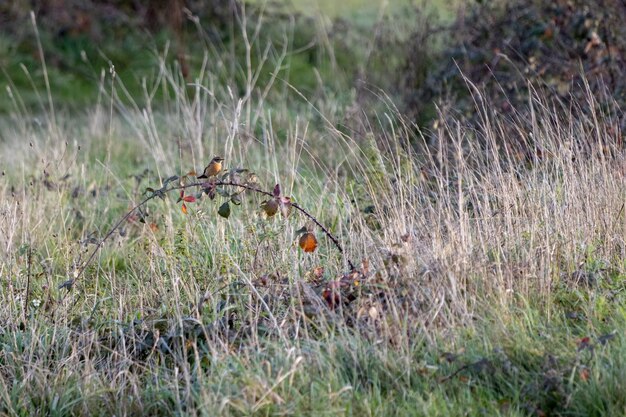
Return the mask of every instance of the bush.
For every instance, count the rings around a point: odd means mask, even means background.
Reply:
[[[424,78],[416,76],[414,66],[422,57],[409,53],[405,67],[405,107],[413,117],[425,122],[424,114],[432,116],[433,102],[443,103],[454,98],[456,112],[474,125],[481,122],[468,84],[472,84],[479,89],[498,113],[522,119],[526,119],[527,113],[513,115],[515,109],[526,108],[534,89],[541,91],[566,113],[574,106],[584,114],[590,114],[590,104],[586,98],[589,90],[600,105],[601,110],[610,118],[619,118],[623,130],[626,121],[620,110],[626,103],[626,27],[626,7],[621,2],[586,0],[559,0],[548,2],[534,0],[491,1],[479,4],[460,16],[450,28],[448,46],[442,51],[435,69]],[[408,51],[421,50],[422,41],[418,37],[414,45],[408,44]]]

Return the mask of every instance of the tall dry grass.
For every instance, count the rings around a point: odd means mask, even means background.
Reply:
[[[427,346],[485,319],[513,320],[517,308],[531,305],[550,317],[555,288],[587,286],[611,274],[624,274],[626,224],[624,215],[626,161],[618,127],[596,109],[590,115],[543,100],[540,91],[530,98],[528,107],[510,115],[493,114],[488,98],[473,90],[483,124],[469,127],[443,112],[433,131],[419,131],[399,114],[391,99],[381,96],[376,116],[357,119],[358,128],[347,130],[342,110],[333,99],[310,101],[292,86],[273,90],[271,85],[257,85],[251,58],[243,69],[248,85],[241,97],[219,79],[207,59],[200,77],[189,85],[163,63],[154,86],[148,87],[142,104],[127,95],[113,70],[102,78],[100,101],[85,114],[30,113],[19,105],[1,127],[0,235],[1,239],[0,348],[2,413],[157,415],[200,413],[211,415],[344,410],[342,397],[356,388],[346,380],[398,389],[411,382],[416,347]],[[57,287],[77,272],[96,243],[144,192],[169,176],[199,169],[214,153],[225,156],[228,168],[243,167],[253,170],[268,190],[276,183],[338,236],[347,253],[343,259],[326,239],[314,255],[303,255],[293,242],[302,218],[266,220],[258,210],[259,198],[250,195],[227,221],[216,216],[216,204],[204,200],[184,216],[173,198],[149,204],[147,222],[126,223],[111,238],[70,292]],[[369,261],[369,270],[351,305],[329,309],[310,278],[315,267],[322,265],[326,282],[348,271],[346,259]],[[151,90],[166,89],[164,103],[151,99]]]

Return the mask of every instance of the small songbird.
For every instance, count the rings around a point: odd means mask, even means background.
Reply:
[[[222,163],[224,160],[222,157],[216,156],[211,161],[206,167],[204,170],[203,174],[197,177],[197,178],[201,179],[204,178],[208,178],[217,175],[222,169]]]

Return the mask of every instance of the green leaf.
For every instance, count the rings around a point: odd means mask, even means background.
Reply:
[[[240,205],[242,202],[242,200],[240,194],[233,194],[231,197],[231,202],[236,205]]]
[[[218,212],[219,215],[224,218],[228,218],[230,215],[231,211],[229,202],[225,202],[219,207]]]

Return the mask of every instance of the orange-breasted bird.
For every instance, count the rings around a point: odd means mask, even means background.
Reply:
[[[200,179],[204,178],[208,178],[217,175],[222,169],[222,163],[224,160],[222,157],[216,156],[211,161],[204,170],[202,175],[196,177]]]

